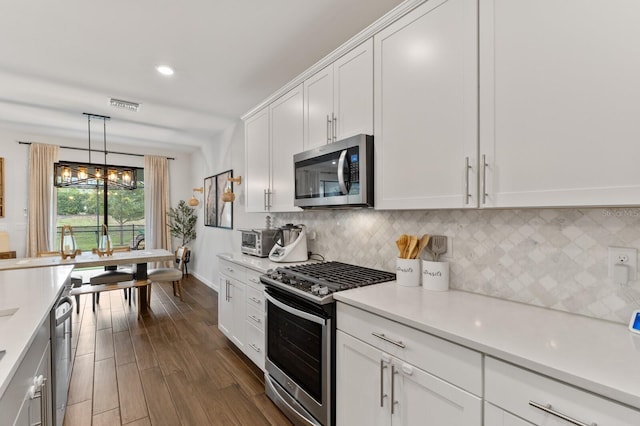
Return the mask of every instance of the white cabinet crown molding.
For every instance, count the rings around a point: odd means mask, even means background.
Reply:
[[[304,71],[250,110],[241,117],[243,121],[247,120],[259,111],[292,89],[301,84],[310,77],[335,61],[398,19],[428,0],[406,0],[374,22],[337,48],[322,59]]]

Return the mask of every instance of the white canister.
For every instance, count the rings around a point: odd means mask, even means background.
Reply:
[[[409,259],[397,258],[396,277],[397,284],[403,286],[420,286],[421,282],[421,259]]]
[[[422,261],[422,284],[425,289],[435,291],[447,291],[449,288],[449,262],[444,262]]]

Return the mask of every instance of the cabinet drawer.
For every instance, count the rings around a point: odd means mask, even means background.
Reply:
[[[264,295],[262,290],[257,290],[251,286],[247,286],[247,306],[251,306],[263,312],[264,312]]]
[[[247,322],[259,328],[264,332],[264,311],[256,308],[248,303],[246,309]]]
[[[412,328],[351,306],[337,302],[337,328],[386,352],[418,367],[440,378],[464,389],[476,395],[482,396],[482,354]]]
[[[220,273],[221,273],[229,277],[234,278],[242,282],[246,282],[246,268],[240,266],[228,261],[220,259],[219,261]]]
[[[253,288],[259,291],[261,293],[264,287],[264,286],[260,281],[260,277],[262,273],[255,271],[251,269],[246,269],[246,283]]]
[[[246,344],[244,348],[245,354],[259,367],[264,371],[264,367],[265,353],[264,355],[265,340],[264,333],[258,328],[257,328],[250,323],[248,323],[246,333]]]
[[[530,403],[535,403],[582,423],[587,424],[626,426],[640,425],[640,412],[612,401],[597,396],[569,385],[495,359],[487,356],[485,362],[485,399],[491,403],[526,420],[536,424],[542,424],[550,426],[569,424],[555,415],[547,413],[540,408],[533,407]]]

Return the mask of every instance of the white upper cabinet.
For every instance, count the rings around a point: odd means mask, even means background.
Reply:
[[[303,150],[303,90],[301,84],[252,116],[245,121],[245,142],[246,168],[245,172],[246,192],[246,212],[284,212],[301,210],[294,206],[294,180],[293,155]]]
[[[362,133],[367,134],[373,134],[373,40],[369,39],[314,75],[304,81],[304,150],[309,149]]]
[[[391,209],[469,208],[478,206],[477,189],[478,114],[477,63],[477,3],[472,0],[430,0],[383,30],[374,37],[375,174],[376,208]]]
[[[303,150],[303,86],[299,85],[277,100],[270,105],[271,123],[271,187],[269,197],[269,211],[276,212],[285,212],[302,210],[294,206],[295,187],[294,186],[295,178],[293,160],[293,156]]]
[[[265,107],[254,115],[245,121],[245,155],[246,163],[244,180],[245,184],[246,211],[251,212],[263,212],[268,211],[267,204],[267,197],[270,186],[270,144],[269,137],[270,131],[269,108]]]
[[[486,182],[485,198],[480,207],[640,205],[640,85],[637,80],[640,73],[640,2],[628,0],[593,1],[571,0],[480,0],[480,153],[486,160],[486,175],[481,179]]]

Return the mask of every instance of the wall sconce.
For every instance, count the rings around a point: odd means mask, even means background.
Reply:
[[[221,198],[223,202],[234,202],[235,200],[235,194],[232,192],[230,182],[235,182],[233,183],[241,184],[242,176],[237,176],[239,177],[233,177],[227,178],[227,185]]]
[[[204,192],[204,188],[202,187],[198,187],[200,188],[193,188],[193,190],[192,197],[189,199],[188,204],[189,206],[194,207],[198,206],[199,205],[199,201],[195,196],[195,192],[199,192],[202,193]]]

